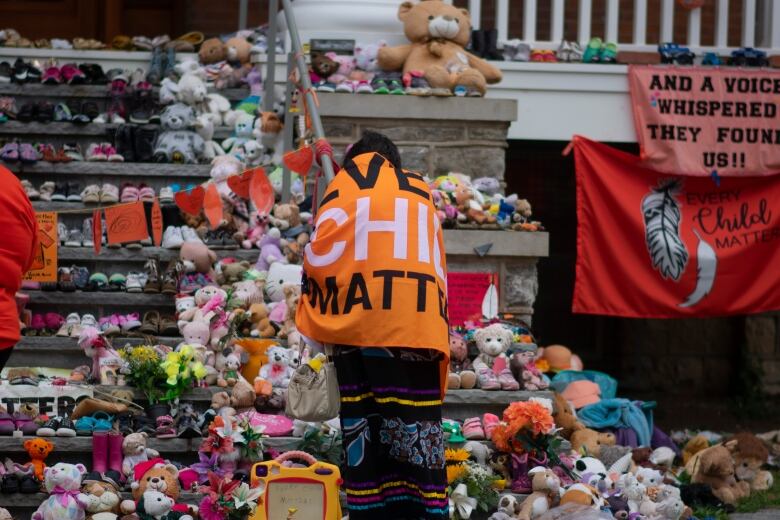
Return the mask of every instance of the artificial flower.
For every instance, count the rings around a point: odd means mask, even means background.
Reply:
[[[470,456],[469,452],[464,449],[453,449],[447,448],[445,451],[445,460],[448,462],[464,462],[468,460]]]
[[[450,465],[446,465],[447,479],[448,484],[451,484],[456,481],[464,477],[468,470],[466,466],[462,464]]]
[[[535,365],[537,369],[538,369],[542,372],[549,372],[550,370],[550,366],[547,360],[543,358],[542,358],[535,360]]]
[[[216,434],[211,434],[203,439],[199,450],[210,454],[214,453],[225,454],[234,452],[233,440],[229,437],[223,437],[215,433]]]
[[[225,420],[222,427],[217,427],[215,431],[220,437],[232,439],[231,440],[233,444],[242,443],[244,440],[243,432],[244,432],[243,428],[233,424],[232,420]]]
[[[241,483],[238,487],[234,489],[232,495],[236,510],[239,509],[248,504],[252,514],[257,506],[257,501],[263,491],[258,487],[251,487],[246,483]]]
[[[226,520],[226,513],[223,508],[219,505],[218,500],[214,498],[210,495],[206,495],[200,502],[198,514],[201,520]]]
[[[192,365],[192,373],[195,378],[199,380],[204,379],[207,374],[207,371],[204,365],[200,362],[194,362]]]
[[[219,453],[214,452],[210,454],[199,451],[198,454],[200,461],[189,466],[198,474],[198,480],[199,484],[205,484],[208,480],[208,473],[212,472],[220,476],[220,477],[225,476],[226,472],[221,469],[219,465]]]
[[[240,482],[236,480],[232,480],[232,475],[227,474],[222,476],[217,475],[213,472],[208,472],[208,486],[201,487],[201,492],[208,493],[214,493],[224,499],[229,499],[232,495],[233,491],[239,486]]]

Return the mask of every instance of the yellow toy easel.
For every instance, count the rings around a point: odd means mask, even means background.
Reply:
[[[331,464],[318,461],[310,454],[300,451],[288,451],[274,460],[255,464],[252,469],[251,477],[253,485],[258,482],[263,491],[256,511],[250,520],[338,520],[342,518],[339,496],[339,488],[342,483],[339,468]],[[308,467],[302,468],[286,467],[283,463],[296,458],[307,463]]]

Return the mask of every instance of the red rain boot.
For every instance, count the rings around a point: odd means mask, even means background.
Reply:
[[[96,472],[103,473],[107,471],[108,445],[108,434],[102,432],[100,433],[94,433],[92,438],[93,450],[93,465],[92,470]]]
[[[123,435],[116,432],[111,432],[108,436],[108,469],[110,470],[117,471],[121,476],[122,472],[123,454],[122,448],[123,442]]]

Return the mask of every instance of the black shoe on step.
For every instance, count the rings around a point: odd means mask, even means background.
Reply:
[[[114,143],[118,154],[124,157],[125,162],[136,162],[137,159],[134,148],[134,141],[137,128],[132,125],[121,125],[116,129],[116,133],[114,137]]]
[[[503,55],[497,48],[497,29],[492,29],[490,30],[484,31],[485,35],[484,46],[482,54],[482,58],[489,60],[496,60],[503,61]]]
[[[7,494],[12,494],[19,493],[20,487],[19,477],[17,475],[8,473],[4,476],[2,482],[0,485],[0,492]]]
[[[13,69],[7,61],[2,61],[4,62],[0,62],[0,83],[10,83],[12,79],[13,75]]]
[[[37,493],[41,491],[41,487],[39,482],[31,475],[26,475],[21,478],[19,484],[19,492],[25,494],[32,494]]]
[[[483,57],[485,46],[485,31],[481,30],[472,30],[470,52],[478,57]]]
[[[156,142],[158,135],[158,131],[156,127],[152,126],[143,126],[135,128],[134,139],[135,161],[139,162],[167,162],[164,154],[162,155],[163,161],[157,160],[154,152]]]

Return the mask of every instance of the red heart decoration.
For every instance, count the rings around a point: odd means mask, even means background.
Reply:
[[[193,216],[198,216],[203,208],[203,203],[205,195],[205,191],[202,186],[198,186],[188,191],[179,191],[175,194],[174,199],[177,206],[186,213]]]
[[[259,170],[261,173],[265,174],[263,167],[259,167],[253,169],[247,170],[238,175],[228,176],[227,183],[232,192],[241,198],[246,199],[250,198],[250,184],[255,171]]]
[[[155,197],[152,208],[151,215],[153,242],[156,247],[160,247],[163,233],[163,218],[158,198]]]
[[[221,223],[223,215],[222,199],[215,184],[209,183],[205,193],[204,202],[204,211],[210,225],[211,229],[216,229]]]
[[[93,234],[92,238],[93,242],[93,246],[96,254],[100,254],[102,246],[102,223],[101,212],[99,209],[93,211],[92,220],[93,224],[92,228],[93,230]]]
[[[258,212],[268,215],[273,207],[275,197],[273,188],[264,170],[260,169],[252,176],[250,187],[250,196]]]
[[[311,168],[314,160],[314,156],[311,146],[307,146],[287,153],[283,156],[283,163],[288,169],[302,176],[306,176]]]

